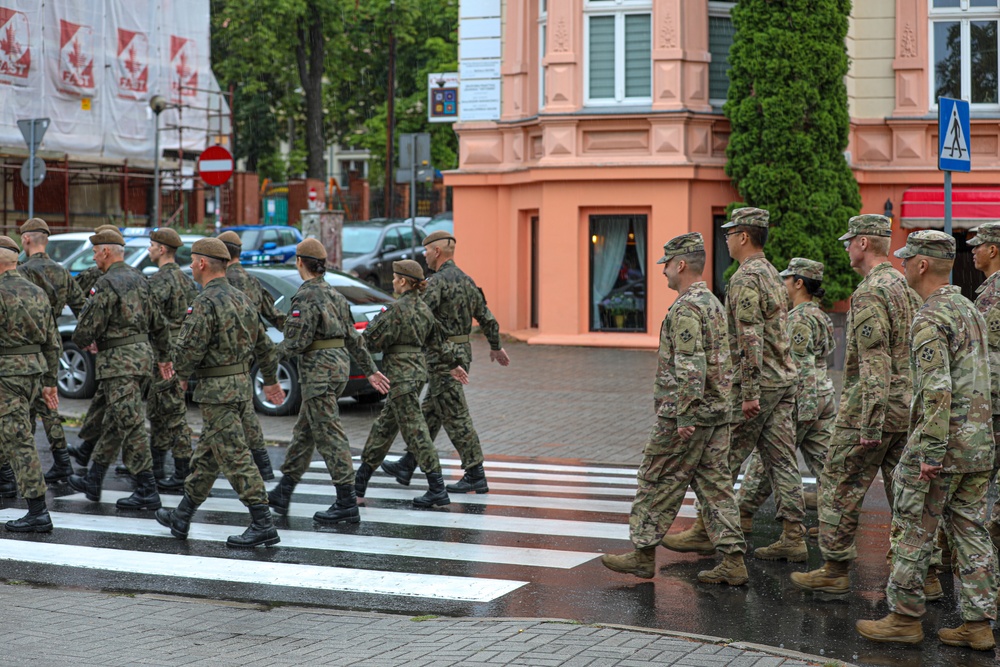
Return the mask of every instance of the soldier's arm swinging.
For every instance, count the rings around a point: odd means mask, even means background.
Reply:
[[[914,403],[918,417],[912,429],[912,436],[907,444],[921,464],[921,479],[927,479],[925,469],[939,469],[947,451],[950,427],[952,392],[951,370],[947,350],[948,342],[944,333],[934,323],[926,322],[913,331],[912,356],[914,363]]]
[[[702,324],[697,314],[685,309],[678,313],[672,327],[675,374],[677,381],[676,419],[678,428],[694,427],[697,411],[706,386],[707,360],[703,340]]]
[[[887,409],[891,379],[891,351],[887,333],[888,313],[877,300],[866,300],[860,304],[852,305],[858,310],[854,320],[855,336],[858,342],[859,372],[861,380],[861,413],[859,421],[861,444],[868,446],[876,445],[881,442],[884,422]]]

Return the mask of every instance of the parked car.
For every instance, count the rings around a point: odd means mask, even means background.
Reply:
[[[70,258],[76,255],[80,252],[92,248],[88,238],[94,233],[90,232],[75,232],[73,233],[56,234],[50,236],[46,248],[46,254],[54,261],[61,264],[66,262]],[[24,254],[22,251],[22,258]]]
[[[445,211],[434,216],[427,222],[423,226],[427,234],[430,234],[437,231],[445,231],[451,234],[454,234],[453,213],[450,211]]]
[[[426,264],[420,243],[426,234],[422,226],[416,225],[417,254],[413,255],[413,226],[407,221],[372,220],[361,222],[347,222],[343,223],[342,240],[343,270],[347,273],[377,287],[387,291],[391,290],[392,276],[392,262],[404,259],[416,259],[426,269]]]
[[[151,242],[148,236],[127,236],[124,252],[124,259],[125,263],[149,274],[156,271],[156,267],[149,255],[149,249]],[[78,253],[65,266],[73,276],[96,265],[88,242],[86,250]],[[204,237],[197,235],[185,235],[180,236],[185,245],[177,250],[176,259],[179,266],[183,267],[189,265],[191,260],[191,244]]]
[[[304,239],[298,228],[279,225],[247,225],[221,228],[221,231],[233,231],[239,234],[242,242],[241,263],[247,265],[253,265],[265,263],[277,263],[294,262],[296,245]]]

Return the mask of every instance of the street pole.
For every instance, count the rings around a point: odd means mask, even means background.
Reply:
[[[160,189],[160,181],[159,160],[160,156],[159,149],[159,126],[158,128],[159,112],[154,113],[155,119],[154,144],[154,186],[153,205],[152,226],[155,228],[159,227]]]
[[[218,186],[215,187],[215,226],[216,234],[219,233],[221,226],[221,188]]]
[[[416,187],[417,165],[417,146],[416,135],[411,143],[412,148],[411,163],[410,194],[409,192],[411,225],[411,242],[414,261],[416,259],[417,248],[416,227],[415,219],[416,217]]]
[[[944,231],[947,235],[952,236],[952,171],[944,171]],[[953,284],[953,270],[949,275],[949,282]]]
[[[34,175],[35,145],[35,121],[31,121],[29,160],[29,190],[28,215],[29,219],[34,218],[34,199],[35,179]]]
[[[391,15],[389,28],[388,81],[387,108],[387,141],[385,171],[384,204],[385,210],[384,217],[393,218],[392,206],[393,202],[394,174],[394,102],[396,44],[394,26],[394,16],[395,2],[391,0],[390,5],[390,11]]]

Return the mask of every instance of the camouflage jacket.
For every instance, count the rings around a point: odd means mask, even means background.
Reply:
[[[226,270],[226,277],[230,284],[240,290],[250,299],[252,304],[261,317],[280,331],[284,330],[285,316],[275,307],[273,297],[262,285],[259,280],[247,273],[243,266],[237,262],[228,266]]]
[[[424,353],[450,368],[458,366],[461,359],[460,346],[447,341],[441,328],[430,309],[414,289],[402,295],[382,313],[375,317],[366,329],[363,336],[369,350],[385,352],[383,360],[383,371],[391,382],[390,398],[414,391],[419,391],[427,380],[427,366]],[[421,350],[394,352],[389,348],[399,345],[405,345]]]
[[[94,266],[80,272],[75,276],[75,280],[79,286],[81,291],[85,296],[89,295],[91,289],[104,273],[98,267]]]
[[[55,387],[61,345],[48,300],[44,291],[29,281],[17,271],[8,271],[0,275],[0,348],[10,348],[28,345],[41,345],[41,353],[0,355],[0,377],[42,374],[44,387]],[[0,404],[0,415],[6,414],[15,406]]]
[[[168,327],[172,341],[178,335],[188,307],[192,304],[198,293],[197,287],[193,280],[182,272],[176,263],[171,262],[163,265],[156,273],[148,277],[149,291],[160,311]]]
[[[302,355],[298,368],[303,389],[303,399],[311,398],[325,391],[329,383],[346,383],[349,377],[350,358],[354,359],[367,377],[374,374],[377,368],[360,335],[355,327],[349,304],[345,298],[321,276],[307,281],[300,286],[291,301],[291,309],[285,323],[284,340],[278,347],[279,358],[287,358]],[[345,347],[305,351],[316,340],[343,339]]]
[[[908,431],[910,398],[912,394],[909,365],[909,328],[919,304],[919,297],[908,287],[903,276],[887,260],[873,268],[852,295],[846,326],[846,345],[843,387],[835,426],[845,429],[860,429],[860,437],[873,440],[881,439],[884,433],[897,433]]]
[[[812,422],[819,418],[821,399],[833,394],[833,384],[827,373],[827,357],[836,347],[832,320],[814,301],[806,301],[791,309],[788,318],[788,329],[791,346],[791,356],[798,370],[798,384],[799,388],[796,398],[797,422]]]
[[[136,375],[149,376],[153,373],[154,349],[157,361],[164,362],[169,361],[170,347],[169,332],[158,308],[153,306],[145,277],[137,270],[120,261],[113,264],[91,289],[73,335],[73,342],[83,349],[96,341],[99,349],[96,360],[96,375],[98,379]],[[149,342],[130,343],[102,349],[109,342],[137,335],[148,335]]]
[[[217,377],[199,377],[193,398],[197,403],[222,404],[252,400],[252,386],[249,371],[255,357],[258,361],[265,385],[276,383],[277,363],[276,347],[267,334],[250,299],[221,276],[210,281],[188,309],[174,348],[174,371],[182,378],[192,377],[198,369],[203,369],[242,365],[249,370]]]
[[[988,337],[988,351],[990,360],[991,378],[991,402],[993,415],[1000,415],[1000,270],[987,278],[977,290],[976,307],[986,320]]]
[[[74,315],[78,317],[82,312],[85,301],[85,295],[71,275],[62,265],[53,261],[45,252],[32,254],[18,269],[46,292],[52,308],[54,317],[58,318],[67,304]],[[33,279],[34,274],[45,279],[40,281]]]
[[[787,329],[787,294],[777,271],[766,259],[763,253],[757,253],[745,259],[731,278],[726,296],[729,342],[734,372],[734,391],[739,391],[743,402],[759,399],[761,390],[788,387],[796,383],[796,370],[790,356]]]
[[[992,470],[994,453],[986,324],[982,316],[962,294],[958,286],[948,285],[940,288],[930,295],[913,320],[909,360],[913,381],[913,398],[910,414],[910,434],[898,468],[906,479],[915,480],[921,463],[944,465],[942,472],[959,474]]]
[[[499,334],[499,325],[489,309],[483,292],[467,274],[457,267],[452,259],[445,261],[428,279],[428,285],[423,295],[423,300],[430,308],[440,325],[444,336],[449,337],[468,335],[471,331],[473,317],[478,322],[483,333],[489,342],[491,350],[500,350],[502,346]],[[446,360],[438,359],[432,352],[428,360],[434,370],[441,372],[455,367]],[[471,343],[458,343],[460,357],[463,367],[467,368],[471,360]]]
[[[678,427],[697,426],[716,426],[730,422],[730,396],[732,388],[732,366],[728,339],[725,333],[726,316],[722,305],[707,287],[706,282],[696,282],[677,298],[661,325],[658,365],[654,394],[658,416],[677,420]]]

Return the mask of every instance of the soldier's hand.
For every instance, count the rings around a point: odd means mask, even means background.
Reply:
[[[172,362],[157,363],[161,377],[165,380],[169,380],[174,377],[175,374],[172,366]]]
[[[754,419],[761,411],[759,399],[754,399],[756,400],[742,402],[742,411],[746,419]]]
[[[861,446],[867,449],[873,449],[881,445],[882,442],[881,439],[873,439],[861,438],[860,441]]]
[[[99,353],[97,348],[96,341],[95,341],[85,348],[84,347],[85,351],[95,355]]]
[[[695,426],[689,426],[687,427],[679,427],[677,430],[679,437],[684,441],[688,441],[695,432]]]
[[[56,387],[44,387],[42,390],[42,395],[47,406],[54,411],[58,410],[59,402],[58,393]]]
[[[462,384],[465,385],[469,383],[469,376],[466,370],[460,366],[458,366],[450,371],[450,375],[456,380]]]
[[[180,380],[179,383],[180,386],[184,392],[187,392],[188,388],[188,381],[186,380]]]
[[[271,385],[267,385],[263,387],[264,394],[268,401],[274,405],[280,405],[284,403],[285,399],[285,393],[278,383]]]
[[[925,463],[920,463],[920,473],[918,479],[922,481],[930,481],[936,479],[943,467],[942,465],[929,465]]]
[[[505,367],[509,365],[510,361],[509,357],[503,348],[499,350],[490,352],[490,358],[491,362],[496,362]]]
[[[390,388],[390,383],[387,377],[381,371],[377,371],[373,374],[367,377],[367,379],[371,386],[382,395],[387,394]]]

